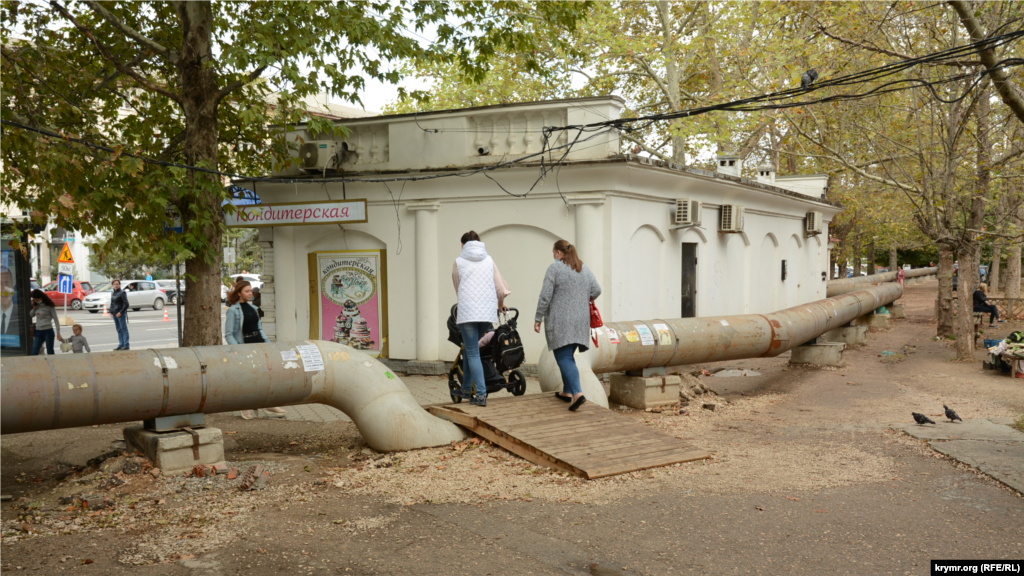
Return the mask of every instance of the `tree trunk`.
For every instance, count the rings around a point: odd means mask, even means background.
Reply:
[[[956,350],[958,360],[968,360],[974,358],[974,343],[973,294],[976,289],[975,275],[965,271],[975,269],[979,266],[975,260],[976,250],[973,244],[962,247],[957,254],[960,267],[957,298]]]
[[[938,273],[939,287],[936,310],[936,319],[937,325],[936,336],[945,338],[953,334],[952,285],[952,277],[954,258],[954,254],[950,246],[940,245]]]
[[[894,246],[889,249],[889,266],[890,272],[894,272],[898,270],[898,253],[897,248]]]
[[[1021,297],[1021,242],[1014,242],[1011,246],[1010,253],[1007,257],[1007,289],[1003,296],[1009,298],[1017,298]]]
[[[861,274],[862,265],[861,252],[861,248],[859,238],[854,241],[852,258],[853,262],[853,276],[858,278]]]
[[[207,2],[174,2],[175,7],[181,21],[184,39],[177,70],[181,87],[181,102],[186,128],[184,150],[191,165],[217,169],[219,129],[217,109],[219,101],[216,68],[207,64],[213,60],[211,38],[213,19],[211,5]],[[221,283],[222,250],[215,248],[209,254],[198,254],[186,261],[186,291],[189,295],[189,313],[184,317],[183,346],[222,345],[220,288]],[[193,193],[197,196],[177,207],[183,214],[190,213],[186,221],[204,221],[212,217],[212,221],[193,232],[206,238],[213,247],[221,247],[224,225],[221,203],[223,183],[218,176],[193,173]]]
[[[989,294],[994,295],[1000,291],[999,285],[1001,268],[1002,246],[1002,242],[996,242],[993,247],[993,254],[988,276],[987,283],[989,286]]]
[[[876,254],[876,246],[874,241],[869,245],[868,256],[868,266],[867,271],[869,275],[874,275],[877,271],[876,262],[875,264]]]

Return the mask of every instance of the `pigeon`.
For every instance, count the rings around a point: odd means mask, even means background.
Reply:
[[[964,420],[958,416],[956,412],[949,408],[945,405],[943,405],[945,411],[945,415],[951,422],[958,420],[962,422]]]
[[[929,423],[934,425],[936,423],[925,415],[919,413],[913,412],[912,415],[917,423],[920,425],[928,424]]]
[[[801,80],[801,88],[805,89],[812,85],[818,77],[818,72],[814,69],[810,69],[802,75]]]

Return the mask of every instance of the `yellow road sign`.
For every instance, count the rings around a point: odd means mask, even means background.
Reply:
[[[59,257],[58,262],[63,263],[74,263],[69,244],[65,243],[60,253]]]

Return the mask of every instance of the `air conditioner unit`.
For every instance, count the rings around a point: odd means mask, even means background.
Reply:
[[[313,171],[322,171],[326,169],[333,169],[337,167],[337,152],[338,146],[335,141],[310,141],[302,144],[299,148],[299,158],[302,170]]]
[[[721,206],[720,215],[720,232],[742,232],[744,224],[744,208],[742,205],[726,204]]]
[[[676,203],[674,217],[674,225],[691,225],[700,226],[702,217],[702,202],[696,200],[683,198],[684,199],[676,199]]]
[[[822,216],[821,212],[814,211],[806,213],[805,229],[806,235],[816,235],[822,233]]]

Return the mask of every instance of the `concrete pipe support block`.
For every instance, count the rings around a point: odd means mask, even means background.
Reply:
[[[905,305],[890,305],[888,308],[893,319],[902,319],[906,317]]]
[[[207,427],[195,429],[199,440],[198,460],[195,457],[193,436],[186,431],[166,432],[155,432],[146,430],[141,426],[124,428],[124,438],[128,446],[141,452],[152,461],[155,467],[160,469],[165,474],[171,475],[188,472],[195,466],[200,464],[210,466],[217,464],[224,464],[224,449],[222,432],[219,428]]]
[[[836,342],[820,343],[795,347],[792,351],[790,364],[808,364],[822,366],[831,366],[840,367],[845,365],[842,357],[842,353],[846,346],[846,343]]]
[[[890,328],[891,314],[873,314],[867,314],[856,319],[851,323],[855,326],[866,326],[870,328]]]
[[[852,326],[848,327],[841,327],[825,333],[821,337],[824,342],[840,342],[850,346],[866,344],[868,328],[867,326]]]
[[[680,386],[681,380],[679,376],[661,376],[647,377],[629,376],[619,373],[611,374],[610,383],[610,400],[615,403],[639,409],[643,409],[674,404],[679,401]]]

